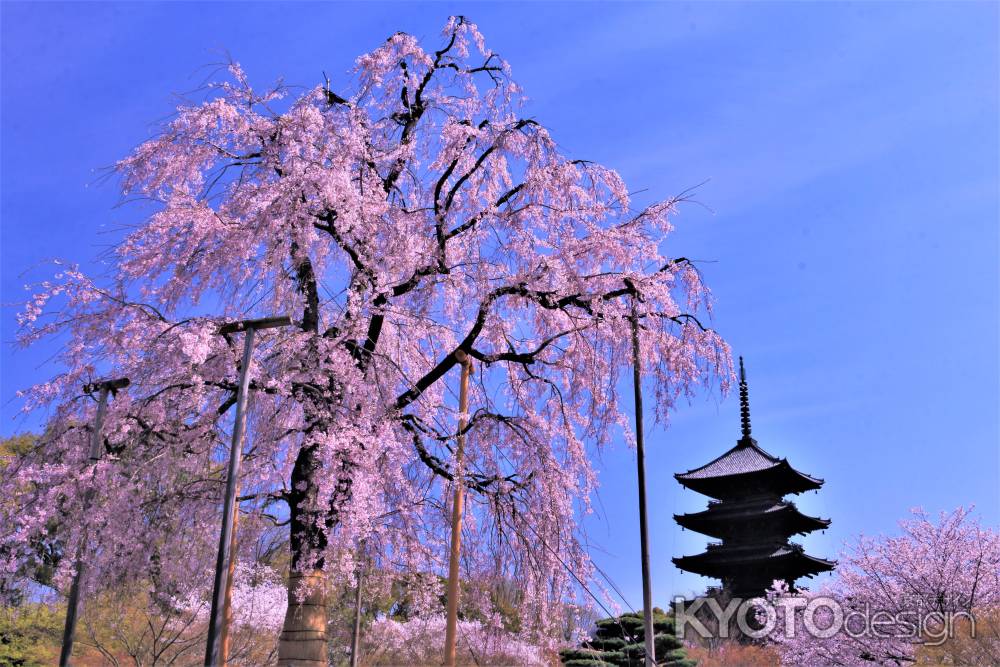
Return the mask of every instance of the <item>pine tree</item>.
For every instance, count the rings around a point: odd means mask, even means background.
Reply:
[[[592,638],[577,647],[560,651],[560,657],[564,667],[643,667],[645,655],[645,630],[642,612],[633,612],[614,617],[601,619],[596,622],[596,629]],[[655,607],[653,611],[654,629],[654,641],[657,665],[667,665],[671,667],[694,667],[696,662],[687,658],[685,649],[675,634],[673,617]]]

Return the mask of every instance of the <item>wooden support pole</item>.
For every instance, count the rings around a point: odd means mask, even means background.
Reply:
[[[80,591],[85,565],[83,558],[88,538],[88,532],[85,525],[83,533],[77,548],[75,573],[68,598],[60,658],[60,667],[67,667],[70,663],[75,636],[75,630],[80,604]],[[98,404],[90,440],[89,463],[96,464],[102,457],[104,449],[102,430],[109,394],[114,394],[119,389],[127,387],[130,383],[128,378],[117,379],[87,384],[83,389],[85,393],[99,392]],[[83,500],[84,514],[88,514],[93,497],[93,488],[86,490]]]
[[[230,323],[221,327],[218,333],[222,335],[245,331],[244,348],[237,392],[236,416],[232,436],[225,491],[222,522],[216,565],[205,657],[205,667],[222,667],[226,658],[225,637],[228,633],[227,608],[231,599],[231,582],[235,564],[236,501],[247,407],[254,336],[257,330],[291,325],[290,317],[282,316]]]
[[[643,409],[641,383],[641,363],[638,318],[635,297],[633,297],[631,317],[633,364],[633,380],[634,390],[638,488],[641,551],[641,563],[644,615],[645,663],[646,667],[655,667],[655,651],[651,580],[650,575],[645,471]]]
[[[221,629],[221,651],[220,662],[223,666],[228,663],[231,650],[232,637],[231,633],[233,620],[232,597],[233,582],[235,575],[236,558],[238,543],[237,539],[239,518],[239,508],[237,507],[233,516],[233,523],[230,547],[230,556],[226,583],[224,609],[224,622]],[[239,494],[239,486],[237,482],[236,494]]]
[[[362,553],[357,566],[357,580],[354,605],[354,623],[352,635],[350,667],[358,667],[359,661],[360,647],[362,605],[363,580],[364,572],[364,554]]]
[[[460,551],[464,493],[463,462],[465,436],[464,431],[467,425],[468,399],[468,384],[473,360],[460,350],[456,355],[461,366],[459,405],[459,414],[455,470],[453,477],[454,494],[452,507],[451,544],[447,593],[446,637],[444,663],[446,667],[456,666],[457,626],[457,617],[460,591],[459,578]]]

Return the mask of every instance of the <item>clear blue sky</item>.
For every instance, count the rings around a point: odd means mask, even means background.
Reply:
[[[914,505],[936,511],[974,502],[988,524],[1000,521],[998,267],[998,117],[998,5],[994,3],[454,4],[22,4],[3,2],[2,29],[2,303],[23,299],[21,273],[46,258],[63,257],[100,273],[99,254],[139,212],[115,208],[117,188],[94,183],[98,169],[119,160],[172,110],[173,94],[192,90],[228,51],[260,86],[283,75],[288,83],[314,86],[324,70],[340,83],[356,57],[399,29],[434,43],[448,14],[466,13],[507,60],[532,100],[527,110],[550,128],[569,154],[616,167],[633,189],[664,197],[709,179],[697,192],[700,203],[682,208],[670,253],[712,261],[701,267],[718,300],[715,325],[748,361],[755,436],[763,447],[828,482],[822,490],[799,500],[802,509],[834,520],[829,530],[804,541],[813,553],[832,557],[844,540],[859,533],[889,532]],[[706,462],[734,444],[739,432],[736,400],[705,395],[679,410],[670,429],[650,429],[649,454],[654,600],[664,606],[672,593],[701,589],[708,581],[676,571],[668,558],[701,550],[706,538],[678,530],[670,515],[702,508],[706,499],[677,486],[670,475]],[[603,517],[586,522],[595,556],[635,606],[641,605],[633,455],[621,447],[601,459]],[[15,391],[52,373],[51,348],[13,351],[15,308],[2,310],[2,434],[7,435],[38,424],[16,419]]]

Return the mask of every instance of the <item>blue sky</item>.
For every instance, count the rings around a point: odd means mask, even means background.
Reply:
[[[176,94],[197,88],[213,64],[232,54],[259,86],[283,76],[288,83],[313,86],[327,73],[343,84],[355,57],[399,29],[435,45],[447,15],[462,12],[478,23],[490,46],[506,58],[531,100],[526,111],[548,126],[567,153],[615,167],[642,198],[669,196],[707,180],[676,220],[677,231],[667,244],[670,254],[698,258],[717,299],[715,325],[747,360],[755,437],[764,448],[828,482],[820,492],[799,499],[800,509],[834,520],[828,532],[804,540],[815,555],[833,556],[852,535],[891,532],[912,506],[935,511],[974,503],[987,523],[1000,523],[1000,375],[998,313],[1000,238],[997,3],[504,4],[496,3],[244,4],[2,4],[0,195],[3,304],[23,299],[23,272],[55,256],[100,273],[99,255],[140,212],[118,208],[115,184],[96,182],[100,172],[149,135],[172,109]],[[678,410],[669,429],[651,428],[648,435],[654,600],[665,606],[671,594],[700,590],[709,581],[677,571],[668,558],[701,550],[706,539],[673,525],[673,512],[697,511],[707,499],[680,488],[670,475],[704,463],[733,445],[740,432],[737,401],[706,394]],[[601,515],[585,523],[595,558],[636,608],[641,605],[633,455],[622,447],[601,455]],[[18,419],[14,392],[52,373],[51,348],[14,350],[15,309],[7,306],[0,317],[3,436],[33,427],[38,421]]]

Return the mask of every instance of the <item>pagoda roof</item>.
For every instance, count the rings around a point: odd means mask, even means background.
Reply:
[[[684,486],[713,497],[727,497],[733,487],[758,487],[762,490],[771,489],[776,496],[788,493],[800,493],[807,490],[818,489],[823,483],[822,479],[812,477],[793,468],[785,458],[774,457],[758,446],[755,440],[745,434],[735,446],[703,466],[673,476]]]
[[[777,544],[736,546],[730,545],[710,545],[707,551],[696,555],[673,558],[672,561],[678,568],[698,574],[715,578],[723,578],[731,575],[734,568],[761,570],[765,569],[774,572],[776,578],[795,578],[812,575],[834,569],[837,562],[807,555],[800,545],[792,543],[775,543]]]
[[[698,468],[675,475],[680,479],[695,479],[743,474],[765,470],[779,464],[781,460],[769,454],[759,447],[753,438],[741,438],[734,447],[710,462]]]
[[[727,501],[711,503],[708,509],[700,512],[680,515],[675,514],[674,519],[682,527],[714,537],[722,538],[731,533],[731,528],[736,525],[770,525],[787,529],[786,535],[793,533],[803,534],[828,527],[830,520],[809,516],[801,513],[793,503],[787,501],[765,498],[745,501]]]

